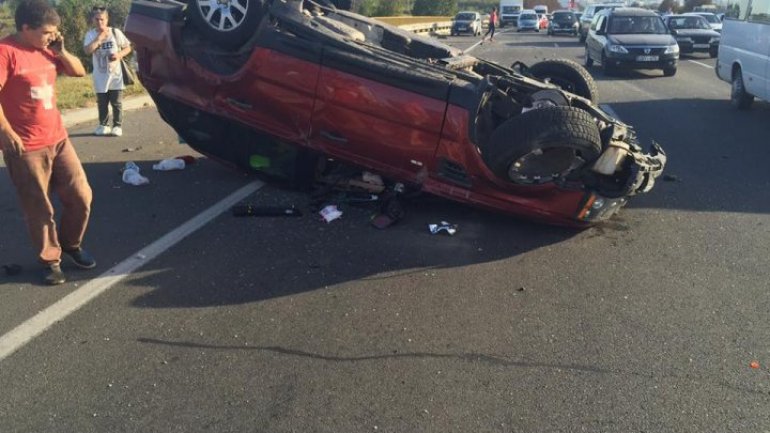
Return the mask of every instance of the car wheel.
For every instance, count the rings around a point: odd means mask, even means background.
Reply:
[[[578,170],[596,159],[601,151],[601,140],[598,127],[590,114],[577,108],[564,106],[552,106],[525,112],[507,121],[493,132],[483,154],[484,160],[493,173],[501,178],[517,184],[528,185],[547,183],[560,179]]]
[[[541,80],[548,81],[567,91],[578,95],[590,100],[592,103],[596,104],[598,99],[598,89],[596,83],[586,69],[575,62],[567,59],[548,59],[532,65],[529,69],[530,73]]]
[[[586,35],[580,34],[579,39],[580,42],[583,43],[586,41]]]
[[[584,66],[587,68],[592,67],[594,62],[593,63],[593,59],[590,56],[587,46],[585,48],[585,55]]]
[[[718,55],[718,47],[714,47],[716,48],[712,48],[709,50],[709,54],[710,58],[716,58]]]
[[[209,0],[190,0],[186,9],[188,18],[199,31],[207,38],[220,46],[233,49],[241,46],[252,36],[260,21],[265,15],[265,0],[224,0],[216,2]]]
[[[738,109],[743,110],[748,109],[752,104],[754,100],[754,96],[746,92],[744,82],[742,78],[742,70],[739,68],[734,71],[731,84],[731,104]]]
[[[664,76],[669,77],[676,75],[677,69],[676,67],[671,67],[669,68],[664,68],[663,70]]]

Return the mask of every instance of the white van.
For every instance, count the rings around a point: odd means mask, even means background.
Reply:
[[[509,24],[513,25],[517,25],[518,18],[523,8],[523,0],[500,0],[500,5],[498,10],[500,27],[504,27]]]
[[[716,69],[717,77],[731,84],[731,103],[739,109],[749,109],[755,97],[768,101],[770,96],[770,0],[729,0],[723,25]]]

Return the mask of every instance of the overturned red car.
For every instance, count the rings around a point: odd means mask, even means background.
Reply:
[[[221,161],[251,170],[256,157],[262,171],[299,176],[313,174],[319,161],[331,158],[375,172],[410,189],[427,192],[456,201],[553,224],[583,226],[610,218],[635,194],[649,191],[665,166],[665,154],[655,142],[645,154],[631,129],[596,106],[596,85],[584,68],[568,60],[547,60],[528,67],[518,62],[508,68],[470,56],[440,42],[346,11],[339,2],[299,0],[163,1],[133,1],[125,28],[138,56],[138,76],[156,103],[160,115],[197,151]]]

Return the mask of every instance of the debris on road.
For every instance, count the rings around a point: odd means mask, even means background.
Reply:
[[[750,366],[753,369],[759,369],[760,367],[760,363],[758,361],[754,360],[755,361],[751,361]]]
[[[263,206],[258,206],[247,204],[243,205],[236,205],[231,209],[232,215],[237,217],[256,216],[285,216],[298,217],[302,216],[302,212],[294,207],[287,208],[283,207]]]
[[[122,149],[122,153],[123,151],[125,153],[138,151],[142,149],[142,146],[137,146],[139,147],[131,147]]]
[[[124,183],[130,184],[136,186],[146,185],[150,183],[149,179],[145,177],[140,174],[140,168],[132,161],[127,162],[122,170],[122,179]]]
[[[326,222],[329,223],[334,220],[339,218],[342,216],[342,212],[338,209],[336,205],[329,205],[321,209],[319,213]]]
[[[184,161],[186,165],[190,165],[194,164],[198,161],[197,160],[194,156],[188,155],[184,155],[180,156],[177,156],[176,159],[179,159]]]
[[[152,166],[153,170],[160,171],[183,170],[186,166],[185,160],[176,158],[170,158],[162,160],[158,163]]]
[[[443,231],[450,235],[454,235],[457,230],[457,225],[444,221],[442,221],[438,224],[429,224],[428,226],[431,234],[437,234]]]

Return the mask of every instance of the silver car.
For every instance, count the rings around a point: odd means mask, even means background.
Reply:
[[[518,19],[518,25],[517,32],[532,30],[539,32],[539,24],[540,20],[537,14],[532,10],[526,10],[521,12]]]

